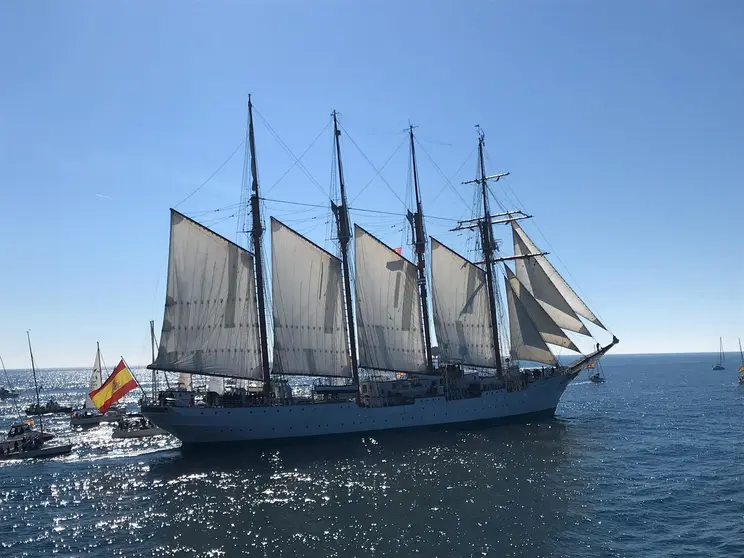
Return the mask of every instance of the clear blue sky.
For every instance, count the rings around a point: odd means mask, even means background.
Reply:
[[[474,176],[475,123],[486,129],[490,171],[512,171],[505,196],[515,192],[539,229],[551,242],[540,246],[557,254],[591,304],[622,341],[618,352],[715,351],[721,334],[730,350],[744,330],[743,262],[744,156],[744,4],[738,1],[520,2],[389,1],[337,2],[3,2],[0,6],[0,247],[0,353],[9,367],[28,367],[24,331],[30,328],[40,366],[92,365],[97,339],[110,366],[122,354],[132,363],[149,363],[148,320],[162,318],[168,239],[168,210],[212,174],[239,144],[244,134],[246,94],[252,91],[257,108],[297,156],[304,151],[327,124],[331,108],[341,111],[344,128],[379,168],[406,138],[402,131],[411,118],[423,147],[455,184]],[[267,197],[325,204],[321,190],[296,168],[269,190],[293,163],[260,121],[257,128],[261,183]],[[240,198],[242,151],[180,209],[235,239],[236,220],[198,212],[234,205]],[[471,213],[421,152],[420,164],[427,214],[465,218]],[[266,209],[322,243],[327,237],[324,210],[297,214],[297,208],[268,203]],[[350,199],[355,197],[376,174],[347,138],[343,149]],[[302,160],[324,191],[330,187],[331,135],[327,130]],[[402,205],[379,178],[354,200],[353,206],[398,211]],[[395,246],[401,245],[400,219],[355,215],[359,222]],[[401,198],[406,199],[407,165],[405,145],[381,173]],[[458,248],[465,244],[445,231],[450,223],[429,221],[429,232]],[[472,190],[458,186],[469,201]]]

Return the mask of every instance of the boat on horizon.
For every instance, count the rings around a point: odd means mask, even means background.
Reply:
[[[0,363],[2,366],[6,382],[7,382],[8,388],[0,387],[0,400],[13,399],[17,399],[20,394],[15,390],[13,388],[10,381],[10,378],[1,357],[0,358]]]
[[[725,354],[723,349],[722,338],[719,338],[719,352],[717,364],[713,365],[712,370],[718,371],[721,370],[725,370]]]
[[[619,342],[566,282],[519,224],[532,216],[517,210],[491,214],[489,184],[509,174],[485,174],[485,134],[478,128],[478,173],[474,181],[480,198],[472,219],[458,222],[455,231],[476,231],[483,258],[475,263],[426,233],[417,171],[413,127],[408,128],[415,207],[407,213],[413,239],[414,262],[350,220],[345,188],[337,114],[333,112],[334,174],[339,190],[339,200],[329,200],[339,248],[337,257],[272,216],[271,221],[271,298],[268,302],[252,106],[249,99],[246,168],[242,198],[250,209],[252,253],[172,208],[166,301],[159,350],[149,369],[210,378],[207,391],[184,387],[164,390],[142,406],[142,414],[156,426],[176,436],[185,444],[252,442],[430,426],[552,417],[568,383]],[[514,253],[504,257],[492,231],[497,223],[511,228]],[[287,379],[293,375],[316,379],[310,395],[302,394]],[[577,354],[572,364],[560,365],[555,353],[566,350]],[[591,342],[592,351],[584,355],[571,337]],[[609,340],[603,347],[595,342],[589,324]],[[273,317],[272,353],[269,349],[268,304]],[[432,328],[438,343],[437,365],[432,358]],[[224,378],[236,379],[236,387],[225,388]]]
[[[595,383],[605,383],[606,379],[603,373],[601,365],[599,361],[597,361],[587,365],[587,368],[590,372],[588,378],[590,382]]]
[[[742,349],[741,338],[738,339],[740,354],[740,366],[738,370],[738,380],[739,384],[744,384],[744,352]]]

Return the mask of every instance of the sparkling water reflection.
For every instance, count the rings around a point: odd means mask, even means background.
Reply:
[[[607,383],[601,386],[578,380],[568,388],[556,420],[488,429],[398,432],[377,436],[337,438],[273,447],[182,452],[170,437],[112,441],[108,425],[72,433],[76,447],[72,456],[44,462],[3,463],[0,467],[0,556],[77,555],[87,551],[126,556],[412,556],[744,556],[742,462],[735,435],[744,417],[744,395],[729,372],[710,373],[709,357],[606,357]],[[58,399],[79,402],[87,378],[84,372],[57,372]],[[48,423],[55,432],[70,430],[68,417],[56,417]],[[13,419],[12,404],[6,400],[0,408],[5,425]]]

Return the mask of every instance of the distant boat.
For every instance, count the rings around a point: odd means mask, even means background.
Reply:
[[[125,414],[125,409],[120,407],[111,407],[105,414],[101,414],[89,395],[88,395],[82,408],[73,410],[71,416],[70,421],[72,426],[95,426],[103,422],[112,422],[117,420]],[[99,389],[102,385],[102,363],[100,347],[97,342],[97,350],[89,385],[89,393]]]
[[[19,397],[19,393],[11,390],[9,390],[3,387],[0,387],[0,398],[1,400],[10,399],[14,399]]]
[[[52,457],[69,454],[72,449],[72,444],[65,444],[54,446],[46,446],[45,442],[48,437],[44,432],[43,421],[39,412],[40,431],[36,432],[26,427],[30,421],[25,422],[19,429],[14,425],[5,441],[0,444],[0,460]],[[27,331],[28,341],[37,402],[35,408],[40,410],[44,408],[40,403],[34,358],[31,347],[30,336]]]
[[[725,355],[723,349],[722,338],[719,338],[719,355],[718,362],[713,366],[712,370],[725,370]]]
[[[9,389],[0,386],[0,400],[11,399],[15,399],[19,397],[19,393],[13,389],[7,372],[1,357],[0,362],[2,365],[7,384]]]
[[[738,370],[738,378],[739,384],[744,384],[744,353],[742,350],[741,339],[739,338],[740,360],[741,364]]]
[[[63,405],[59,403],[54,399],[50,399],[46,404],[35,403],[26,408],[25,411],[26,415],[42,415],[46,414],[69,413],[72,411],[72,407],[68,405]]]
[[[128,418],[119,420],[112,433],[112,438],[141,438],[167,434],[166,431],[153,425],[150,421],[140,415],[137,419],[135,415],[130,415]]]
[[[601,365],[598,360],[597,362],[590,363],[587,367],[590,374],[588,378],[590,382],[597,383],[605,383],[606,379],[602,371]],[[599,368],[594,369],[596,364]]]

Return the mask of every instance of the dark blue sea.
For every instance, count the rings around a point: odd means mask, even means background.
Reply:
[[[112,440],[110,425],[71,432],[66,415],[45,422],[45,426],[76,443],[73,456],[49,461],[0,463],[0,556],[249,556],[343,557],[390,556],[455,557],[744,557],[744,454],[741,441],[744,422],[744,390],[736,382],[737,355],[730,354],[728,371],[711,371],[716,355],[606,356],[603,360],[606,384],[589,384],[584,373],[568,387],[553,421],[467,430],[417,431],[324,440],[276,448],[183,454],[174,439]],[[43,397],[81,403],[90,371],[42,371]],[[22,392],[21,406],[29,404],[33,392],[28,372],[11,372],[11,379]],[[14,419],[13,402],[3,401],[0,410],[3,431]],[[138,394],[132,393],[129,402],[134,408]]]

